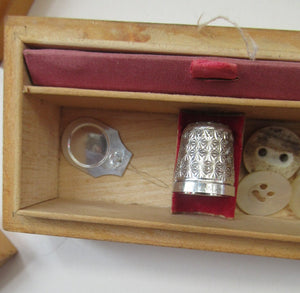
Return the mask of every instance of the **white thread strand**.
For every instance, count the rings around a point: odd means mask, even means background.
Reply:
[[[235,22],[224,16],[217,16],[205,22],[201,23],[200,22],[203,15],[201,15],[198,20],[197,23],[199,31],[200,30],[204,27],[217,20],[221,19],[226,21],[235,27],[239,32],[245,44],[248,56],[250,60],[255,60],[258,47],[256,43],[251,37],[250,35],[245,33],[241,27]]]
[[[162,180],[152,175],[145,171],[140,170],[131,163],[129,163],[129,165],[127,168],[128,170],[133,172],[142,177],[143,177],[143,179],[159,187],[166,188],[166,189],[169,188],[169,185]]]

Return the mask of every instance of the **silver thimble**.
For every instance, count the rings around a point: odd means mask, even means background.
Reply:
[[[233,137],[231,129],[227,126],[219,123],[207,122],[200,122],[190,124],[184,129],[181,138],[177,161],[174,174],[174,182],[173,191],[176,192],[188,194],[210,196],[235,196],[234,177],[234,160]]]

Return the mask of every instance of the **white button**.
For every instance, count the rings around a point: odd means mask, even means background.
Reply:
[[[272,171],[280,174],[286,178],[292,177],[298,169],[300,165],[300,138],[293,132],[286,128],[270,126],[261,129],[254,133],[247,142],[245,146],[243,156],[244,164],[249,173],[257,171]]]
[[[279,174],[274,172],[266,171],[261,171],[249,174],[243,178],[238,187],[237,204],[242,210],[248,214],[262,216],[274,214],[282,209],[289,203],[291,195],[292,190],[291,185],[288,180]]]
[[[298,176],[292,183],[292,196],[290,202],[290,208],[291,208],[293,212],[296,217],[300,218],[300,176]]]

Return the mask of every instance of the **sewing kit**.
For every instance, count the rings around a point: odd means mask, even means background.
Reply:
[[[5,27],[4,162],[3,227],[10,231],[198,249],[300,259],[300,137],[300,71],[299,32],[248,29],[242,30],[251,36],[258,48],[253,60],[249,60],[244,41],[237,28],[204,26],[200,31],[199,26],[20,17],[9,17]]]

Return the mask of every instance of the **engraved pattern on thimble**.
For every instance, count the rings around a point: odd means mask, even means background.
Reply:
[[[217,196],[228,195],[234,196],[234,171],[233,148],[233,138],[232,131],[226,125],[210,122],[190,123],[184,130],[181,139],[176,168],[174,174],[174,191],[194,194],[201,193]]]

